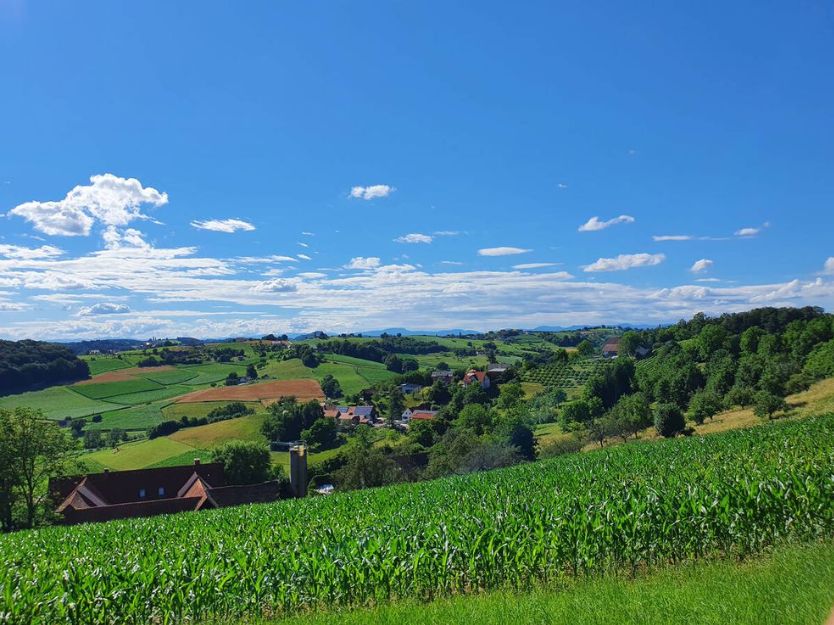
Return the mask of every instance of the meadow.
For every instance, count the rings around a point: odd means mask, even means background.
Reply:
[[[425,600],[492,589],[527,589],[531,585],[601,575],[635,575],[648,569],[710,558],[744,559],[787,541],[813,541],[834,536],[834,414],[707,436],[629,445],[483,473],[295,501],[77,527],[55,527],[0,537],[0,560],[12,564],[0,570],[0,610],[12,622],[49,623],[141,623],[276,616],[310,608],[359,606],[397,599]]]

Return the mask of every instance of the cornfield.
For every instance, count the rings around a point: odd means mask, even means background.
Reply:
[[[834,415],[705,437],[630,445],[550,460],[498,471],[298,501],[75,527],[56,527],[0,537],[0,623],[166,623],[289,613],[306,607],[359,605],[404,597],[425,598],[503,586],[523,588],[533,582],[612,571],[628,574],[644,567],[710,556],[745,557],[782,540],[811,540],[834,535],[834,419]]]

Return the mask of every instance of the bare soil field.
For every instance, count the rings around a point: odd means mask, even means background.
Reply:
[[[310,379],[296,379],[292,380],[284,380],[236,386],[211,388],[192,392],[182,396],[175,401],[179,403],[186,403],[220,401],[259,401],[265,404],[274,402],[283,397],[293,396],[300,401],[323,400],[324,396],[318,381]]]
[[[146,375],[150,372],[167,371],[176,369],[170,365],[164,365],[151,368],[144,368],[134,367],[110,371],[97,375],[90,379],[78,382],[76,385],[95,384],[114,382],[121,382],[128,381],[139,376]]]

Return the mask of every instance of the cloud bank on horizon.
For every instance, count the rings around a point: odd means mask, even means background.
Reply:
[[[0,312],[3,316],[2,335],[11,338],[145,337],[152,335],[226,336],[314,330],[349,331],[395,326],[428,329],[463,327],[481,330],[509,327],[614,323],[665,323],[702,311],[716,313],[766,305],[830,304],[834,299],[834,257],[820,260],[816,275],[765,284],[722,283],[718,278],[703,279],[701,284],[687,284],[686,274],[701,274],[714,268],[714,261],[703,257],[680,268],[677,285],[652,284],[650,272],[676,257],[658,252],[623,253],[599,258],[574,267],[587,274],[640,272],[642,284],[577,279],[547,252],[547,260],[513,264],[502,259],[540,253],[536,248],[509,246],[481,247],[456,240],[451,243],[464,261],[435,261],[433,269],[411,258],[353,254],[360,249],[347,245],[336,249],[337,265],[312,271],[300,268],[299,261],[313,261],[321,236],[304,231],[306,254],[287,255],[280,252],[291,247],[299,232],[271,238],[268,253],[248,256],[218,256],[191,245],[168,246],[154,244],[152,235],[127,225],[143,220],[156,231],[169,228],[141,213],[142,206],[160,207],[169,203],[168,195],[136,180],[107,173],[90,177],[92,185],[75,187],[62,201],[27,201],[9,210],[8,219],[23,218],[35,232],[51,238],[38,246],[0,243]],[[244,237],[256,236],[254,226],[239,219],[186,221],[188,227]],[[456,237],[458,231],[436,231],[435,235],[412,233],[392,239],[397,243],[429,244],[439,236]],[[89,237],[91,244],[86,251],[71,253],[59,247],[58,237]],[[622,216],[605,222],[589,220],[591,230],[602,230],[615,223],[635,223],[635,218]],[[679,239],[645,235],[644,243]],[[742,227],[735,234],[743,239],[754,235]]]

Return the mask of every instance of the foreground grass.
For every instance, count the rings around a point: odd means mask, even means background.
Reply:
[[[746,563],[716,562],[689,564],[665,569],[634,579],[611,577],[592,579],[556,588],[542,588],[527,593],[497,592],[467,597],[461,596],[425,604],[406,602],[347,612],[321,612],[278,621],[268,621],[274,625],[402,625],[446,625],[476,623],[483,625],[571,624],[618,625],[629,623],[648,625],[723,625],[727,624],[822,625],[834,605],[834,543],[823,543],[801,546],[782,547],[769,555]]]

